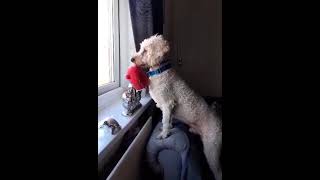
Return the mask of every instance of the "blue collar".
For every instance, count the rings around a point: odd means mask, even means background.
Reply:
[[[152,77],[152,76],[160,74],[165,71],[171,68],[171,64],[167,62],[168,63],[165,63],[158,68],[158,69],[151,71],[147,72],[148,77]]]

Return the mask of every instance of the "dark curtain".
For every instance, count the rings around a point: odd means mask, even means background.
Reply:
[[[155,34],[163,34],[163,0],[129,0],[129,4],[132,24],[133,33],[134,37],[135,45],[137,52],[140,48],[140,43],[145,39]]]

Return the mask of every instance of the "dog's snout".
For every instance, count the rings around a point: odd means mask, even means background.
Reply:
[[[131,62],[134,62],[136,60],[133,58],[131,58]]]

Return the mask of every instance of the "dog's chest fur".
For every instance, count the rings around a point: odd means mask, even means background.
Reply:
[[[170,69],[158,75],[154,76],[150,78],[150,83],[149,88],[152,99],[156,102],[158,107],[160,107],[169,103],[173,103],[177,101],[177,98],[175,92],[174,84],[177,80],[176,73],[172,70]]]

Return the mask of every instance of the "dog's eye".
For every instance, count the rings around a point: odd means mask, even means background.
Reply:
[[[148,50],[144,49],[142,53],[143,54]]]

